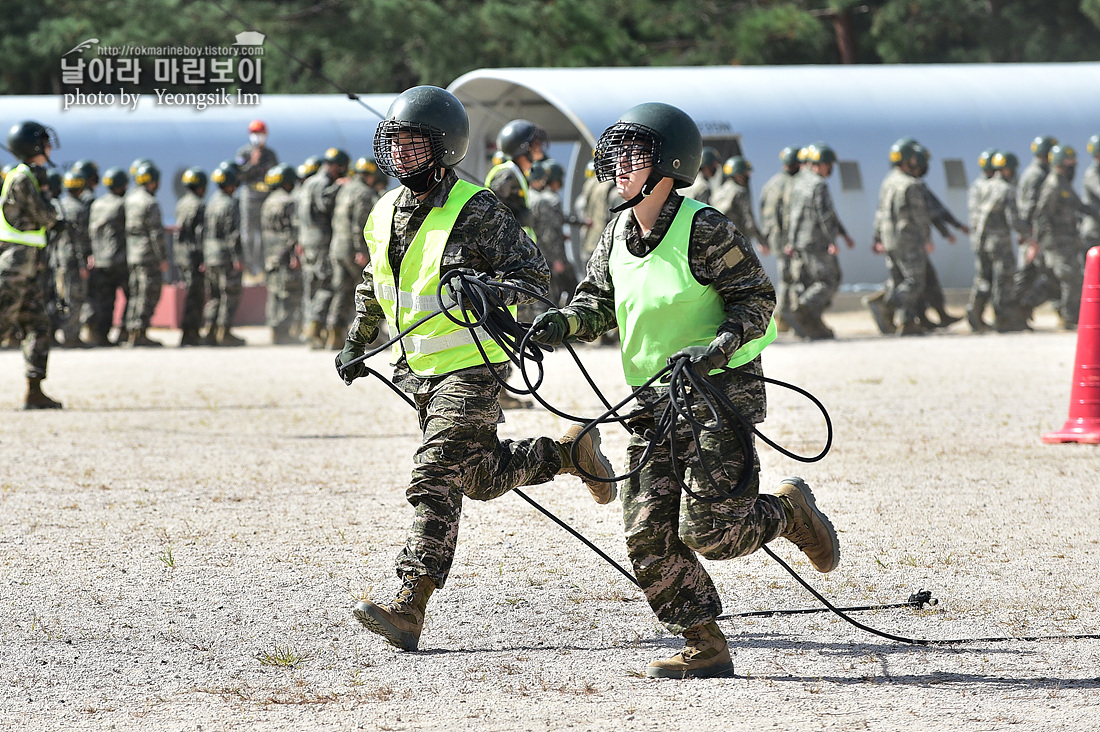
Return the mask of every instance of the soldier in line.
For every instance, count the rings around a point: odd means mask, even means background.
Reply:
[[[777,272],[776,292],[777,302],[775,318],[779,332],[784,332],[790,328],[781,314],[790,308],[787,295],[792,284],[790,258],[786,253],[786,237],[783,227],[783,202],[788,194],[788,188],[795,175],[800,171],[801,165],[798,158],[799,148],[794,146],[787,146],[780,151],[779,156],[782,168],[762,186],[760,200],[761,224],[760,228],[767,250],[776,254]]]
[[[980,153],[977,161],[979,169],[979,173],[968,187],[967,201],[968,219],[969,228],[971,232],[976,231],[979,212],[981,207],[981,201],[986,182],[993,178],[996,172],[993,166],[992,159],[997,152],[995,148],[988,148]]]
[[[598,432],[580,434],[579,424],[558,441],[548,437],[499,441],[496,431],[503,415],[497,398],[501,388],[485,359],[494,364],[507,363],[507,355],[490,339],[482,340],[483,356],[469,331],[438,315],[417,328],[394,348],[393,382],[414,397],[423,433],[406,499],[415,507],[415,518],[396,568],[403,585],[392,602],[383,605],[367,600],[357,604],[353,614],[365,627],[401,649],[417,650],[429,597],[445,585],[454,556],[463,497],[491,501],[518,486],[545,483],[559,474],[576,471],[570,455],[574,441],[581,469],[608,478],[612,468],[600,452]],[[420,86],[399,94],[376,132],[374,153],[380,169],[400,180],[401,187],[382,196],[371,215],[365,233],[371,257],[356,292],[356,316],[337,361],[337,370],[347,382],[366,374],[365,364],[347,365],[366,351],[384,317],[393,333],[439,307],[436,290],[441,277],[456,270],[510,283],[544,295],[550,276],[545,262],[504,204],[488,191],[459,179],[453,169],[466,155],[469,139],[469,119],[459,100],[441,88]],[[612,483],[595,483],[589,487],[598,502],[607,503],[615,496]],[[530,299],[509,288],[498,293],[508,305]]]
[[[117,345],[109,340],[109,333],[113,322],[117,292],[121,290],[125,298],[129,300],[129,274],[126,259],[125,194],[130,180],[123,168],[114,167],[106,170],[101,179],[108,192],[92,201],[89,211],[89,232],[92,250],[89,266],[88,301],[90,306],[86,311],[85,325],[88,331],[88,341],[98,347]]]
[[[1030,320],[1033,309],[1044,302],[1058,298],[1060,290],[1056,278],[1046,265],[1043,257],[1036,256],[1036,250],[1022,249],[1019,254],[1015,283],[1016,299],[1023,311],[1026,320]],[[1038,136],[1031,143],[1032,160],[1020,175],[1017,187],[1017,207],[1021,218],[1035,231],[1034,214],[1040,190],[1050,170],[1049,155],[1051,149],[1059,142],[1053,136]]]
[[[710,203],[716,187],[720,181],[717,174],[722,164],[718,150],[709,146],[704,146],[702,150],[702,157],[698,173],[692,183],[682,191],[682,195],[687,198],[691,198],[702,203]]]
[[[51,326],[39,280],[43,251],[47,243],[47,231],[57,220],[57,213],[42,192],[47,179],[45,166],[53,149],[60,147],[53,129],[29,120],[13,126],[7,135],[7,147],[21,162],[5,175],[0,194],[0,340],[9,337],[21,341],[27,381],[24,409],[61,409],[62,404],[43,393],[40,383],[46,378]]]
[[[205,198],[209,177],[201,168],[191,167],[182,174],[181,181],[185,190],[177,203],[175,212],[177,231],[173,249],[174,258],[185,292],[181,328],[180,347],[199,346],[202,342],[201,330],[203,323],[203,310],[205,302],[205,284],[203,242],[203,229],[205,222]]]
[[[695,123],[679,109],[660,103],[645,103],[626,111],[600,138],[596,147],[596,171],[601,179],[615,181],[628,206],[606,228],[585,277],[568,307],[543,313],[533,326],[533,338],[552,347],[570,338],[589,342],[616,324],[621,331],[624,374],[629,385],[640,387],[673,359],[686,359],[691,369],[723,391],[749,423],[764,421],[766,406],[763,382],[743,374],[763,375],[759,354],[775,333],[768,327],[775,304],[773,288],[752,247],[723,214],[677,192],[693,181],[701,156],[701,137]],[[727,676],[734,671],[728,644],[716,621],[722,610],[721,599],[699,556],[716,561],[749,555],[778,537],[786,537],[804,551],[818,571],[830,572],[841,556],[835,530],[816,506],[811,490],[801,478],[787,478],[772,495],[762,493],[751,433],[746,451],[729,423],[700,435],[698,442],[674,463],[667,438],[650,449],[646,434],[655,427],[652,410],[633,418],[628,453],[631,473],[621,486],[626,541],[635,576],[659,621],[686,640],[680,653],[648,664],[646,676],[672,678]],[[666,390],[650,386],[638,390],[640,405],[655,407]],[[677,425],[676,445],[692,445],[691,432],[682,420]],[[748,487],[732,496],[740,473],[750,470]],[[728,365],[745,373],[717,371]],[[684,495],[681,481],[692,490]]]
[[[577,286],[575,271],[567,258],[565,227],[567,222],[560,193],[563,185],[564,169],[557,161],[546,160],[532,168],[530,203],[537,246],[549,265],[551,278],[548,299],[556,305],[561,306],[563,296],[569,297]],[[546,308],[537,307],[540,312]]]
[[[783,315],[799,336],[813,340],[834,338],[836,334],[823,323],[822,314],[830,306],[839,286],[841,278],[836,242],[837,236],[843,236],[849,249],[855,245],[841,225],[828,188],[827,182],[837,158],[832,148],[823,143],[815,143],[807,147],[806,166],[791,182],[784,205],[784,229],[787,233],[786,252],[792,259],[794,285],[789,296],[789,308]]]
[[[946,310],[946,298],[936,270],[930,256],[933,250],[930,246],[925,252],[928,259],[927,268],[926,287],[924,295],[925,307],[920,316],[921,324],[927,329],[944,328],[962,320],[962,316],[951,315]],[[957,241],[949,227],[953,227],[961,232],[969,234],[970,228],[958,220],[931,190],[924,181],[929,168],[931,153],[913,139],[913,146],[922,152],[918,173],[927,196],[932,225],[951,245]],[[935,311],[939,318],[938,322],[930,321],[925,311],[930,308]]]
[[[279,164],[269,170],[265,180],[271,192],[263,204],[261,216],[265,254],[265,265],[268,296],[266,306],[267,325],[272,328],[273,345],[285,345],[298,342],[293,332],[295,324],[301,322],[302,290],[301,266],[297,241],[298,230],[297,199],[293,194],[298,176],[290,165]]]
[[[167,269],[165,236],[161,211],[155,196],[160,184],[160,171],[151,161],[140,165],[135,174],[135,188],[125,200],[127,266],[129,270],[129,294],[126,311],[127,341],[123,344],[130,347],[158,347],[164,345],[148,337],[146,332],[160,297],[163,284],[163,272]]]
[[[332,283],[333,296],[328,315],[326,347],[335,350],[341,350],[354,313],[354,292],[369,258],[363,234],[368,217],[379,196],[372,186],[378,168],[374,158],[359,157],[353,167],[354,173],[336,196],[334,208],[332,241],[329,255],[333,272]]]
[[[1084,261],[1077,219],[1080,215],[1100,216],[1100,211],[1082,201],[1072,187],[1077,161],[1075,149],[1068,145],[1058,144],[1051,148],[1049,158],[1051,170],[1040,189],[1033,217],[1035,237],[1045,265],[1055,277],[1060,289],[1057,308],[1063,328],[1071,330],[1076,329],[1079,316],[1084,272]]]
[[[1094,135],[1089,138],[1086,148],[1093,161],[1085,171],[1083,179],[1083,203],[1100,210],[1100,135]],[[1090,215],[1085,215],[1080,228],[1083,250],[1087,254],[1088,250],[1100,244],[1100,218]]]
[[[243,254],[240,239],[240,218],[239,201],[233,195],[239,185],[235,166],[222,164],[209,177],[218,187],[206,206],[203,228],[203,254],[206,280],[210,295],[205,307],[204,318],[207,329],[202,341],[203,345],[233,347],[245,345],[245,341],[230,331],[239,303],[242,288]]]
[[[91,256],[91,243],[89,235],[89,213],[90,205],[83,197],[88,183],[79,168],[73,168],[66,172],[63,178],[64,193],[57,202],[60,218],[64,219],[67,231],[66,239],[55,251],[57,281],[56,290],[65,293],[69,311],[60,319],[61,346],[68,348],[84,348],[90,346],[80,338],[81,321],[80,316],[88,295],[88,261]]]
[[[1030,229],[1018,214],[1014,182],[1018,159],[1011,152],[995,152],[990,158],[989,165],[995,174],[981,183],[981,189],[976,199],[977,210],[972,213],[972,241],[976,257],[974,281],[967,310],[968,323],[976,334],[990,329],[982,316],[985,307],[992,302],[995,317],[994,326],[998,332],[1022,331],[1026,326],[1014,297],[1014,279],[1016,268],[1016,249],[1013,239],[1013,230],[1023,237],[1030,237]]]
[[[346,152],[333,147],[326,150],[320,170],[303,183],[298,211],[299,221],[299,244],[302,250],[303,304],[305,323],[305,338],[311,348],[320,349],[326,347],[326,339],[322,329],[327,320],[332,300],[332,266],[329,253],[333,232],[333,220],[336,196],[345,180],[350,158]]]
[[[749,188],[752,164],[741,155],[730,157],[723,165],[724,179],[713,195],[712,205],[730,219],[748,241],[756,243],[762,255],[767,255],[770,251],[767,240],[758,228],[753,214],[751,195]]]
[[[237,150],[235,158],[240,183],[239,194],[241,209],[241,232],[245,266],[252,275],[260,274],[264,265],[263,260],[262,228],[260,220],[262,205],[268,194],[268,188],[265,182],[266,173],[278,162],[278,155],[267,144],[268,130],[264,121],[256,119],[249,123],[249,142]]]

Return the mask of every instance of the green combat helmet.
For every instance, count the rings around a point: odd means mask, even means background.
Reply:
[[[831,165],[835,163],[837,159],[836,153],[830,146],[823,142],[817,142],[807,146],[806,161],[812,164],[826,164]]]
[[[111,167],[102,175],[102,182],[105,187],[117,194],[126,189],[129,184],[129,178],[125,170],[119,167]]]
[[[351,159],[348,153],[338,148],[330,147],[325,152],[323,158],[323,162],[327,164],[334,164],[338,167],[346,170],[351,163]]]
[[[355,162],[353,169],[355,173],[370,175],[378,175],[378,168],[376,160],[371,157],[360,157]]]
[[[56,170],[51,170],[47,175],[47,186],[51,196],[56,199],[61,194],[63,187],[62,175]]]
[[[1058,139],[1051,136],[1038,136],[1031,142],[1031,150],[1034,156],[1045,161],[1048,160],[1049,154],[1052,148],[1058,144]]]
[[[1096,157],[1100,156],[1100,135],[1094,135],[1089,138],[1086,147],[1086,149],[1089,155]]]
[[[298,166],[297,173],[299,179],[304,180],[312,176],[319,170],[322,160],[319,156],[309,156],[303,163]]]
[[[140,166],[147,163],[151,163],[152,161],[146,158],[137,158],[130,164],[129,169],[129,173],[131,177],[136,177],[137,171]]]
[[[83,159],[77,161],[72,165],[71,170],[75,174],[83,178],[89,187],[93,187],[100,182],[99,168],[95,162],[89,159]]]
[[[181,177],[181,183],[186,187],[195,192],[205,188],[209,178],[203,169],[196,167],[186,169]]]
[[[397,178],[414,192],[421,192],[429,189],[440,168],[452,168],[464,159],[469,146],[469,118],[460,101],[451,93],[438,87],[424,85],[411,88],[399,95],[390,106],[386,118],[376,128],[374,140],[374,153],[379,169],[388,176]],[[399,135],[414,135],[422,144],[412,145],[397,156]]]
[[[288,164],[283,163],[274,166],[267,171],[264,182],[272,189],[281,187],[288,191],[294,186],[297,181],[297,175],[293,167]]]
[[[1071,146],[1067,145],[1056,144],[1050,148],[1048,160],[1053,167],[1076,166],[1077,158],[1075,149]]]
[[[997,154],[997,149],[989,148],[980,153],[978,160],[979,169],[984,172],[988,172],[995,169],[992,162],[992,158]]]
[[[700,168],[718,168],[720,160],[720,154],[716,148],[709,146],[703,146],[700,164]]]
[[[533,163],[527,177],[531,183],[545,181],[548,175],[548,171],[543,161],[538,161]]]
[[[547,160],[543,162],[543,164],[546,170],[548,184],[556,182],[560,182],[564,180],[564,169],[562,165],[553,160]]]
[[[223,163],[211,174],[210,179],[222,189],[235,188],[239,181],[238,168],[234,165],[226,165]]]
[[[86,185],[86,180],[77,172],[73,170],[68,170],[64,175],[62,180],[65,190],[72,191],[77,191],[83,189]]]
[[[918,144],[914,137],[903,137],[893,143],[889,152],[889,158],[892,165],[897,166],[912,157],[914,151]]]
[[[747,177],[753,169],[752,164],[742,156],[736,155],[726,160],[723,166],[723,173],[726,177],[730,177],[738,175],[744,175]]]
[[[594,156],[596,174],[599,181],[608,181],[636,170],[652,167],[651,183],[654,187],[662,177],[673,178],[675,188],[682,188],[693,184],[702,160],[702,137],[694,121],[682,110],[664,103],[650,102],[635,106],[623,113],[617,122],[604,131],[597,143]]]
[[[799,156],[799,148],[796,146],[786,146],[779,153],[779,157],[781,164],[785,167],[792,167],[798,165],[800,161]]]
[[[134,174],[134,180],[136,185],[143,186],[153,183],[159,183],[160,177],[160,172],[156,165],[150,161],[146,161],[137,168]]]
[[[1013,171],[1017,170],[1019,163],[1017,156],[1010,152],[996,151],[991,159],[991,165],[994,170],[1002,170],[1007,169]]]

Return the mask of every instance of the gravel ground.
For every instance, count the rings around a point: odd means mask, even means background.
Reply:
[[[466,502],[457,557],[449,584],[432,599],[420,653],[395,652],[354,622],[349,609],[360,596],[388,599],[398,585],[391,566],[412,516],[403,494],[418,436],[413,413],[377,380],[344,387],[332,370],[332,354],[269,345],[262,329],[241,329],[254,348],[54,351],[47,391],[67,404],[62,413],[23,413],[20,354],[0,354],[0,729],[228,730],[372,729],[601,730],[1095,729],[1100,705],[1100,641],[984,642],[942,647],[911,646],[880,639],[827,614],[726,621],[737,677],[684,682],[641,678],[646,663],[681,646],[655,620],[640,593],[612,568],[513,495],[488,503]],[[1063,425],[1067,411],[1076,335],[1053,331],[1053,315],[1043,312],[1037,333],[972,336],[959,326],[931,338],[887,339],[873,336],[866,313],[842,313],[829,318],[841,337],[833,343],[797,343],[783,337],[764,354],[768,375],[795,382],[822,398],[834,419],[835,444],[825,461],[803,466],[760,444],[765,487],[792,473],[806,477],[840,532],[844,560],[830,576],[817,575],[794,547],[781,539],[771,546],[828,597],[844,605],[902,601],[921,588],[933,591],[938,607],[859,613],[859,620],[896,634],[934,638],[1100,633],[1100,447],[1043,445],[1039,433]],[[763,553],[709,565],[730,611],[814,606],[816,602]],[[596,507],[576,478],[566,476],[527,492],[625,563],[619,506]],[[810,403],[788,392],[771,390],[766,434],[799,452],[817,452],[825,425]],[[594,414],[597,406],[562,353],[552,355],[544,395],[567,408]],[[567,424],[540,410],[510,412],[501,435],[560,434]],[[610,392],[622,394],[615,350],[585,347],[581,356]],[[608,429],[604,449],[622,469],[626,436]]]

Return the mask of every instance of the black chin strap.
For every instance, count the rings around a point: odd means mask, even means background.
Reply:
[[[663,178],[652,173],[647,179],[640,192],[629,200],[617,206],[609,208],[612,213],[618,213],[631,208],[637,205],[646,197],[650,195]]]

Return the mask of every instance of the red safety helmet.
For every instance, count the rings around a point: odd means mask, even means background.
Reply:
[[[254,120],[250,122],[248,129],[250,133],[266,133],[267,131],[266,124],[261,120]]]

